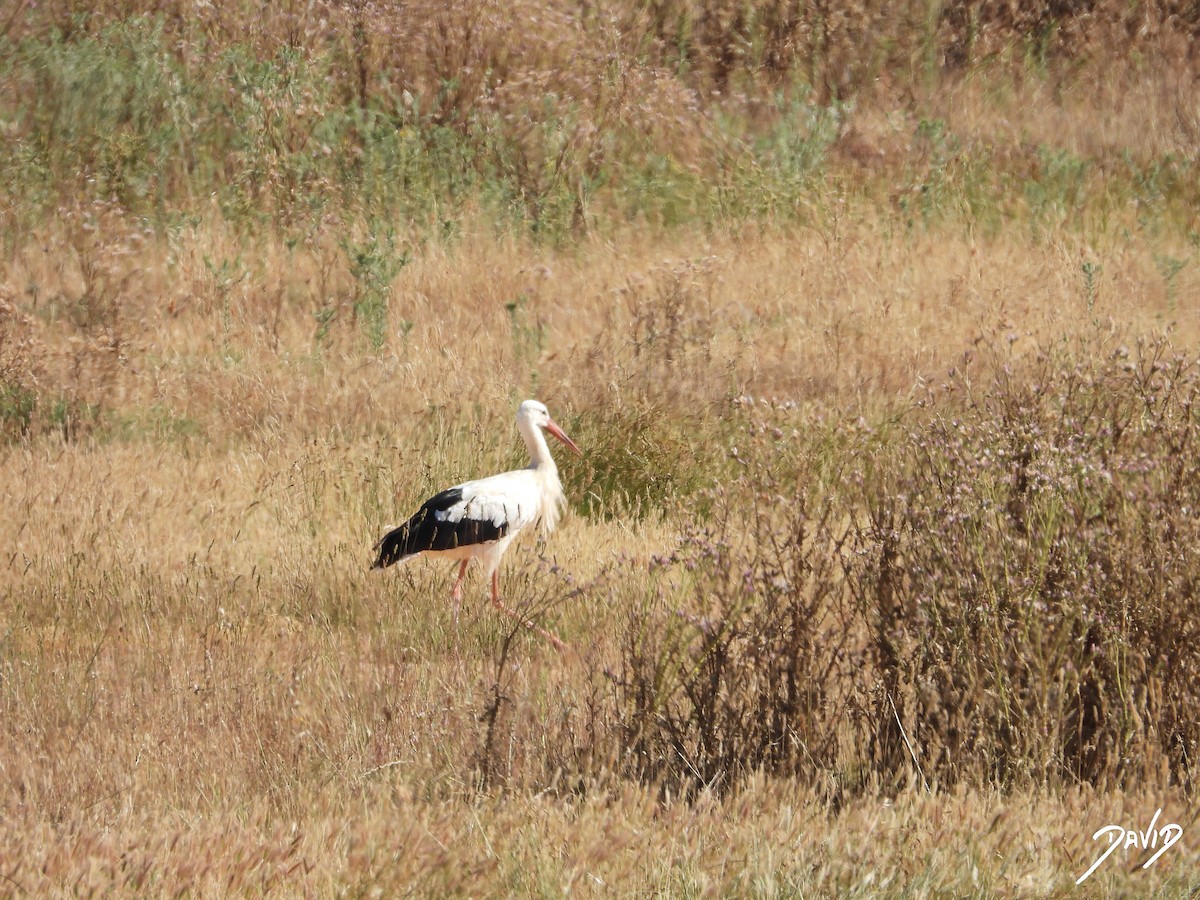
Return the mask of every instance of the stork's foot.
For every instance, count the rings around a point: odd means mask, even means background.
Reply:
[[[566,653],[571,650],[571,646],[550,632],[543,629],[538,629],[547,640],[561,653]]]
[[[552,644],[561,654],[571,650],[570,645],[563,641],[553,633],[539,626],[531,620],[524,619],[515,611],[501,601],[498,588],[498,576],[493,573],[491,599],[494,606],[501,612],[510,617],[522,622],[528,628],[538,633]]]

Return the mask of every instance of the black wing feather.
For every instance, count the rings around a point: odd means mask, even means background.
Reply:
[[[498,540],[506,534],[509,526],[507,521],[497,524],[489,520],[472,519],[465,516],[456,522],[439,519],[436,514],[447,510],[463,500],[462,489],[455,487],[443,491],[427,501],[409,520],[386,534],[377,546],[379,554],[372,568],[387,567],[407,556],[426,551],[440,551]]]

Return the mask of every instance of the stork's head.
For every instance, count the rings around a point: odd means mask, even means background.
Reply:
[[[545,404],[539,401],[530,399],[523,402],[520,406],[517,413],[517,421],[519,427],[526,423],[543,429],[565,444],[577,454],[582,455],[582,451],[578,447],[552,419]]]

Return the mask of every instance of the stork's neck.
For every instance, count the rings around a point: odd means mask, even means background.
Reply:
[[[542,429],[530,423],[522,422],[519,425],[521,433],[530,452],[530,468],[541,471],[545,470],[556,471],[556,465],[552,457]]]

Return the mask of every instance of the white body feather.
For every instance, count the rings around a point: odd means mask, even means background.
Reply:
[[[484,563],[489,575],[494,571],[508,546],[526,528],[539,524],[543,535],[549,535],[555,529],[566,501],[553,460],[549,465],[534,466],[464,483],[455,487],[462,492],[462,499],[445,510],[434,513],[439,520],[455,523],[465,518],[489,522],[498,527],[508,524],[506,534],[497,540],[438,551],[425,551],[425,555],[457,560],[479,559]]]

